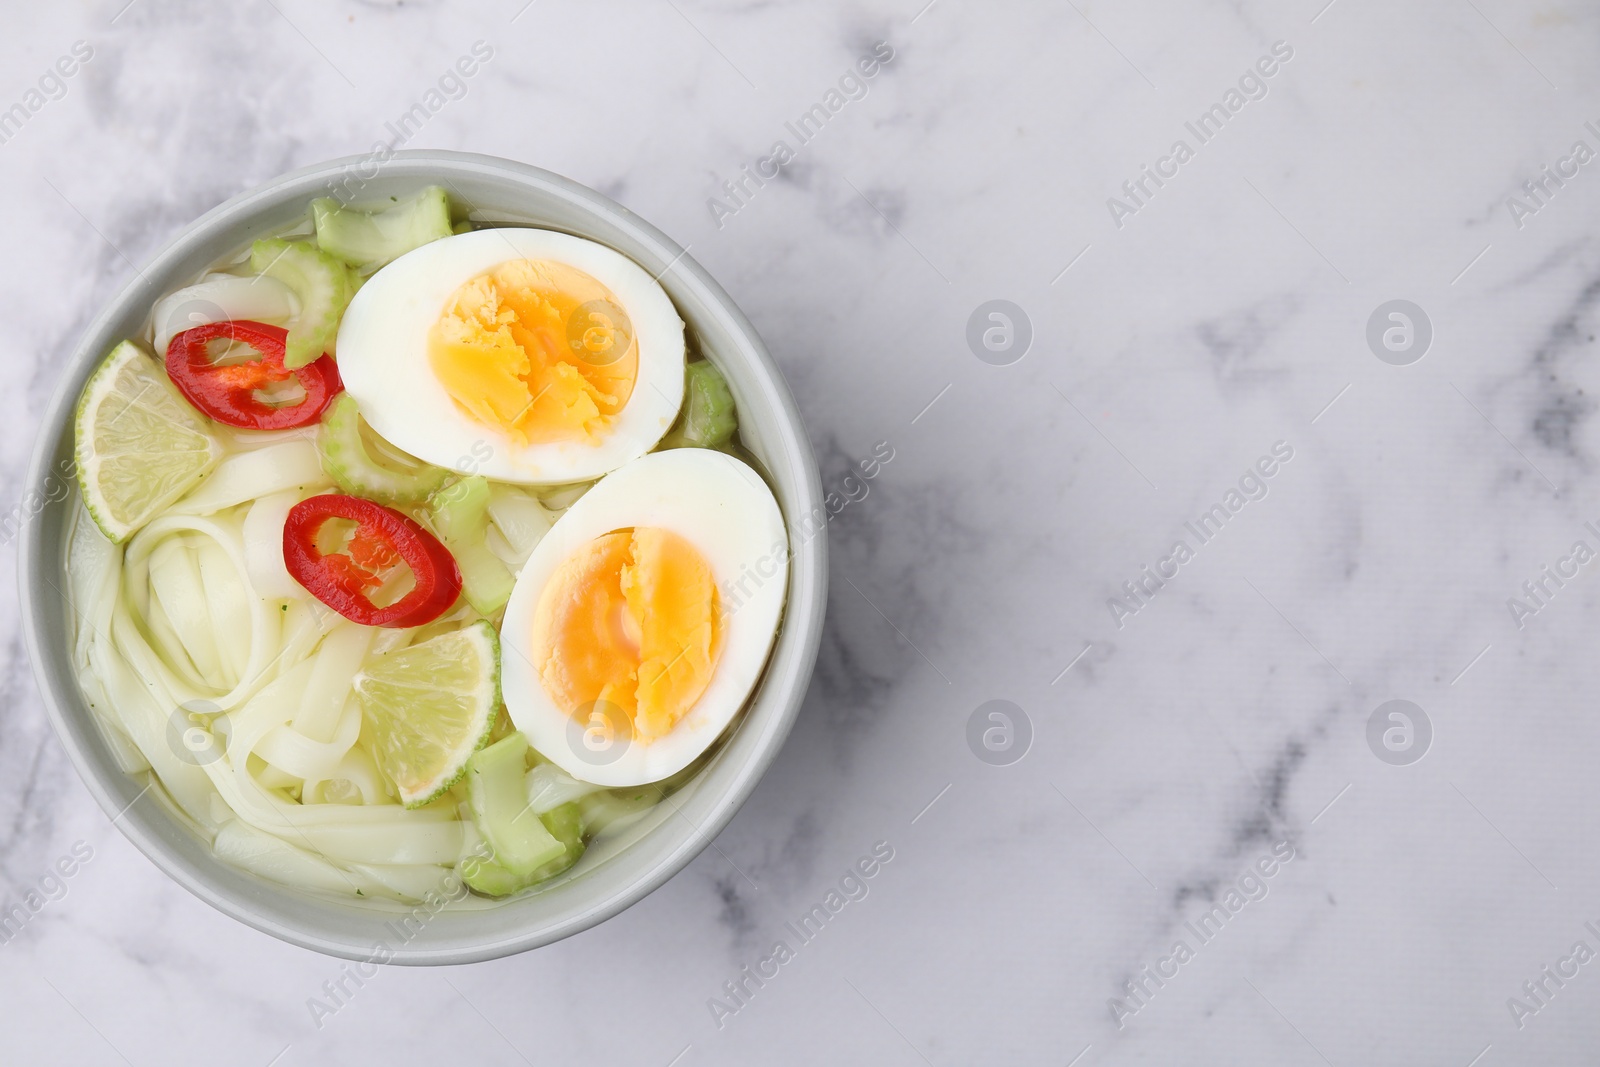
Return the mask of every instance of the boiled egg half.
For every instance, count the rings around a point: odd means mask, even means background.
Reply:
[[[711,745],[741,709],[759,678],[776,633],[786,592],[789,553],[782,515],[770,489],[749,465],[713,450],[686,448],[647,454],[605,477],[573,505],[538,544],[521,571],[506,609],[502,633],[502,694],[511,719],[536,749],[577,779],[608,787],[652,783],[680,771]]]
[[[371,428],[396,448],[435,465],[503,481],[548,485],[592,480],[648,452],[671,426],[683,399],[685,355],[684,325],[662,287],[642,267],[610,248],[572,235],[531,228],[493,228],[458,234],[420,246],[383,267],[360,288],[345,313],[336,340],[340,375]]]

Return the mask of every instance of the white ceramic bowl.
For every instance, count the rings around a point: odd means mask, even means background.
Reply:
[[[222,912],[286,941],[336,956],[411,964],[459,964],[520,952],[589,928],[638,901],[686,865],[732,818],[777,752],[797,715],[819,646],[826,600],[826,532],[799,520],[823,511],[817,466],[792,397],[753,327],[718,284],[677,244],[629,211],[592,190],[538,168],[487,156],[437,151],[404,151],[379,166],[360,156],[334,160],[281,176],[208,212],[171,241],[94,321],[66,364],[31,463],[20,544],[21,601],[27,645],[48,714],[84,782],[123,833],[173,879]],[[60,476],[72,453],[74,409],[83,383],[116,341],[138,331],[153,301],[262,234],[281,229],[305,213],[310,200],[342,185],[351,201],[381,200],[440,183],[481,219],[536,225],[579,235],[617,249],[659,278],[684,319],[693,342],[725,374],[738,405],[743,442],[766,468],[790,529],[793,550],[786,613],[763,682],[722,748],[693,781],[641,821],[614,836],[602,835],[566,880],[531,895],[482,909],[442,911],[402,928],[395,920],[407,909],[378,902],[335,900],[286,888],[215,860],[206,842],[174,818],[157,788],[139,797],[147,782],[121,772],[79,690],[69,658],[71,618],[65,596],[65,532],[78,495]],[[420,930],[403,940],[396,931],[420,925]]]

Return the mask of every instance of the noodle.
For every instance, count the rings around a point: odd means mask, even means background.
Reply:
[[[409,811],[396,802],[374,760],[361,746],[362,714],[354,696],[354,679],[368,657],[460,625],[461,611],[417,631],[379,630],[349,623],[305,596],[266,600],[256,594],[242,526],[255,501],[326,484],[319,470],[313,478],[303,462],[310,444],[296,440],[229,455],[196,491],[140,530],[122,549],[108,542],[81,509],[75,520],[70,569],[79,621],[73,650],[84,690],[124,770],[151,771],[182,814],[209,836],[217,857],[261,876],[306,889],[411,902],[434,890],[465,850],[464,822],[452,803]]]

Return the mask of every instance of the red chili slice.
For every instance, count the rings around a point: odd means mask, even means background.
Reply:
[[[218,422],[237,427],[258,430],[281,430],[315,423],[342,386],[334,360],[326,354],[304,367],[288,370],[284,365],[287,330],[251,320],[215,322],[190,329],[173,336],[164,359],[169,377],[194,407]],[[215,365],[207,346],[216,339],[228,339],[248,345],[261,354],[259,359],[226,366]],[[257,391],[292,378],[298,382],[306,396],[296,404],[272,405],[256,397]]]
[[[319,600],[349,620],[365,625],[404,628],[421,625],[437,618],[456,602],[463,582],[457,562],[440,541],[412,519],[398,511],[366,499],[340,494],[328,494],[310,497],[290,509],[283,535],[284,560],[290,574]],[[411,568],[416,586],[398,601],[382,607],[375,605],[368,595],[384,581],[382,571],[402,559]],[[325,522],[342,518],[357,523],[345,552],[323,553],[316,542]]]

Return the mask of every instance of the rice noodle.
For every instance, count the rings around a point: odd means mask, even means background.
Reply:
[[[283,558],[283,532],[289,512],[303,495],[294,489],[257,498],[248,506],[241,528],[249,579],[258,596],[268,600],[304,597],[307,593],[289,574]]]
[[[153,674],[181,702],[206,702],[227,711],[243,702],[281,664],[282,612],[246,591],[249,587],[237,517],[216,519],[170,513],[151,521],[128,542],[123,584],[130,592],[113,614],[113,634],[143,675]],[[225,631],[218,628],[229,620],[212,620],[197,566],[182,541],[156,555],[175,533],[194,532],[213,541],[231,565],[237,578],[233,596],[250,622],[243,634],[237,626]],[[217,642],[234,642],[238,647],[228,652],[229,662],[243,662],[243,671],[236,675],[204,666],[218,662]],[[146,617],[156,641],[145,641],[128,608],[149,603]],[[167,627],[156,626],[164,614]]]
[[[241,504],[259,497],[294,489],[307,490],[329,487],[334,482],[322,469],[317,447],[312,439],[300,431],[285,431],[281,441],[267,446],[226,456],[196,489],[172,506],[171,513],[206,515]]]
[[[306,779],[301,800],[305,803],[318,803],[343,804],[356,803],[373,804],[390,802],[381,774],[372,758],[363,748],[355,747],[347,752],[327,779]]]
[[[224,319],[240,319],[286,325],[297,312],[298,301],[288,287],[272,278],[263,276],[246,277],[222,273],[208,274],[196,284],[169,294],[156,302],[152,316],[155,353],[164,357],[172,337],[183,331]]]
[[[341,622],[325,637],[318,651],[305,694],[293,719],[294,729],[314,741],[325,742],[332,740],[338,727],[343,725],[354,705],[350,698],[355,677],[373,642],[374,628]],[[359,712],[355,728],[359,729]]]
[[[345,756],[354,745],[360,732],[361,718],[359,706],[349,699],[333,739],[327,742],[314,740],[291,725],[287,724],[276,727],[263,736],[254,752],[268,763],[302,780],[325,780],[335,776]]]

